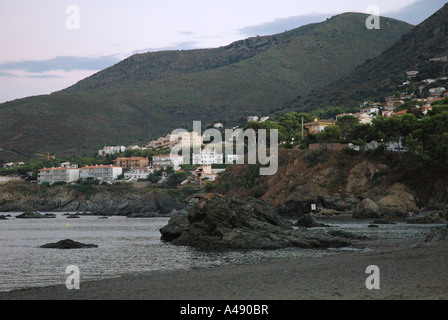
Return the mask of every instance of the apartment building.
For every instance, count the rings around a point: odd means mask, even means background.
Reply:
[[[153,156],[152,160],[153,162],[153,167],[158,168],[166,168],[170,166],[177,168],[184,164],[184,160],[182,156],[178,155],[173,155],[172,157],[169,153],[164,155],[159,155]]]
[[[80,179],[80,170],[76,168],[61,167],[63,168],[47,168],[39,170],[38,177],[38,184],[46,183],[53,184],[57,182],[62,182],[69,183],[77,181]]]
[[[203,165],[218,164],[222,164],[223,162],[223,157],[222,153],[219,153],[216,148],[212,148],[214,149],[209,149],[201,150],[200,153],[194,154],[193,155],[192,161],[193,165]]]
[[[115,182],[118,178],[123,172],[123,168],[121,167],[111,165],[109,166],[104,165],[100,166],[89,166],[83,167],[79,169],[80,171],[79,178],[83,180],[99,180],[100,182],[104,182],[111,183]]]
[[[144,168],[149,166],[150,162],[148,158],[140,157],[132,157],[128,158],[120,157],[115,160],[113,160],[114,166],[121,167],[124,169],[128,170],[135,169],[139,169]]]

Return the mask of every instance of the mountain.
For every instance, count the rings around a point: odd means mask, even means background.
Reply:
[[[367,30],[365,23],[368,15],[356,13],[344,13],[321,23],[308,25],[276,35],[250,38],[220,48],[183,51],[156,52],[135,55],[64,90],[48,95],[31,97],[1,104],[0,131],[0,158],[21,158],[30,156],[34,153],[75,154],[91,153],[96,149],[106,145],[145,143],[150,139],[166,134],[177,128],[191,128],[193,120],[202,120],[205,125],[215,121],[235,123],[251,115],[266,115],[274,107],[281,106],[295,97],[323,87],[349,73],[368,59],[378,56],[412,28],[410,24],[383,17],[381,30]]]
[[[430,78],[440,76],[448,71],[448,65],[446,61],[434,61],[433,59],[448,57],[448,3],[445,6],[401,38],[398,42],[379,56],[368,60],[349,74],[324,88],[313,91],[309,94],[286,103],[282,109],[283,113],[290,110],[309,110],[332,106],[337,106],[347,109],[353,108],[366,100],[377,100],[392,95],[407,78],[405,72],[414,70],[420,72],[414,81],[419,81]]]

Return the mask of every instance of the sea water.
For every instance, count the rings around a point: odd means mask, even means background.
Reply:
[[[345,253],[347,249],[320,250],[291,248],[279,250],[253,250],[249,251],[229,250],[212,252],[186,247],[174,246],[160,240],[161,235],[159,229],[168,224],[169,218],[152,218],[140,219],[114,216],[104,220],[94,216],[82,216],[78,220],[56,212],[56,218],[36,219],[16,219],[17,213],[1,213],[5,215],[10,214],[9,220],[0,220],[0,291],[8,291],[27,288],[64,284],[68,276],[65,272],[69,265],[76,265],[80,271],[81,281],[97,280],[158,270],[174,270],[211,267],[235,264],[248,264],[276,260],[302,258],[309,258]],[[424,237],[429,228],[416,225],[386,225],[377,230],[367,228],[368,222],[340,222],[332,224],[333,228],[363,234],[374,237],[389,238]],[[39,248],[44,244],[57,242],[65,239],[69,239],[88,244],[96,244],[99,248],[69,250],[47,249]],[[363,248],[348,248],[354,252]]]

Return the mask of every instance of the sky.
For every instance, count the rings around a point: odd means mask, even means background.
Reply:
[[[316,0],[312,1],[290,0],[138,0],[0,0],[0,103],[29,96],[51,93],[65,88],[136,53],[166,50],[181,50],[220,47],[251,36],[275,34],[311,23],[323,21],[332,16],[346,12],[365,12],[372,4],[379,9],[380,15],[398,19],[416,25],[423,21],[443,6],[446,1],[436,0]]]

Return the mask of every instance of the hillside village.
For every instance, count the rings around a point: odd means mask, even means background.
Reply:
[[[133,145],[129,146],[106,146],[97,153],[96,157],[104,159],[103,163],[93,163],[82,166],[78,163],[62,162],[56,166],[36,168],[35,172],[29,172],[21,177],[10,173],[27,165],[23,162],[4,162],[0,177],[0,183],[24,179],[41,184],[55,184],[76,183],[83,181],[111,184],[121,181],[129,182],[148,181],[161,185],[166,184],[171,175],[171,186],[192,185],[199,187],[212,186],[218,175],[230,164],[235,163],[238,158],[235,154],[224,154],[216,149],[224,147],[218,145],[203,149],[197,154],[193,154],[188,165],[182,156],[170,156],[170,149],[183,141],[181,136],[175,139],[169,134],[149,142],[144,146]],[[378,149],[383,143],[389,152],[407,152],[405,136],[395,139],[362,141],[354,134],[356,125],[374,126],[376,119],[396,118],[411,113],[424,117],[438,104],[448,104],[448,77],[442,77],[415,82],[419,72],[413,70],[405,72],[407,80],[397,86],[401,89],[392,96],[385,97],[383,102],[365,101],[356,108],[357,112],[350,112],[335,114],[329,119],[318,119],[319,110],[312,114],[299,114],[294,112],[282,116],[276,121],[271,120],[269,116],[249,116],[243,129],[280,129],[280,147],[287,148],[317,149],[321,148],[342,149],[346,148],[357,151]],[[209,139],[194,132],[190,134],[189,141],[197,140],[201,146]],[[215,122],[212,127],[224,133],[225,129],[223,123]],[[351,137],[341,131],[349,122]],[[47,154],[47,162],[57,157]],[[141,156],[137,155],[146,152],[151,156]],[[233,126],[232,131],[241,127]],[[233,142],[234,134],[231,140],[223,143]],[[338,130],[332,132],[332,127]]]

